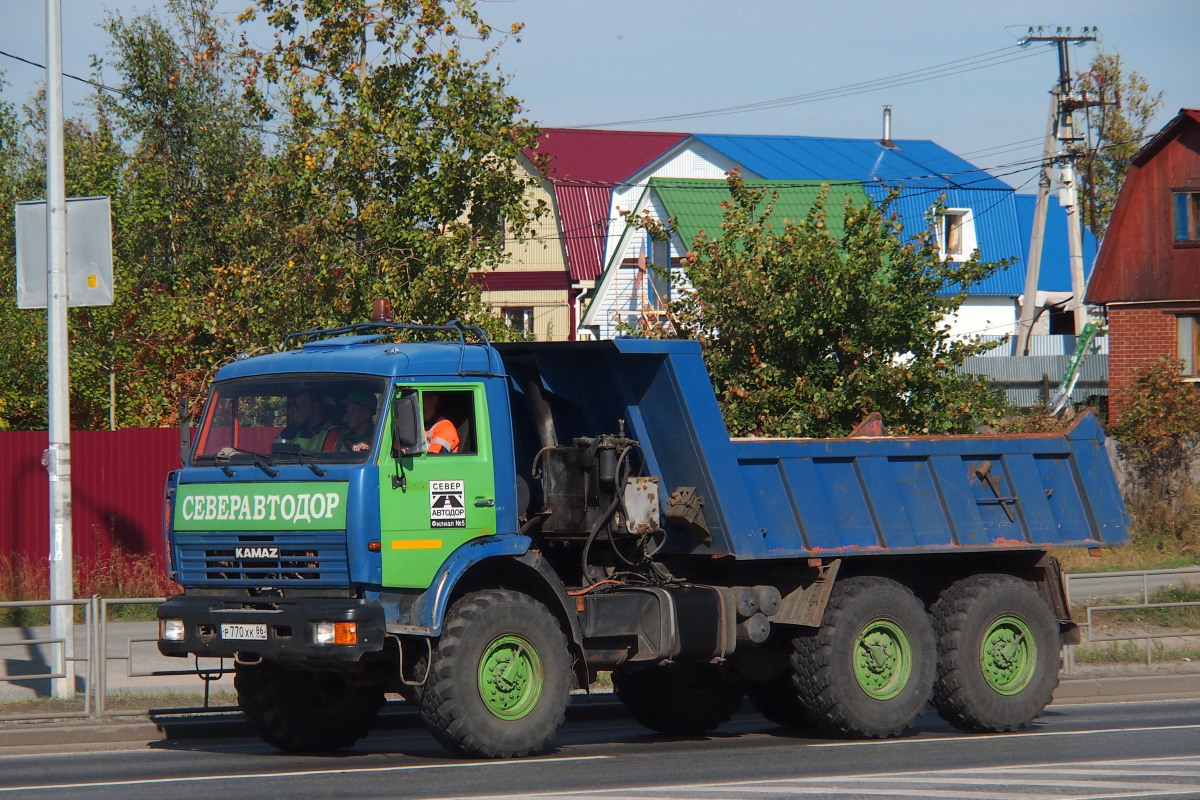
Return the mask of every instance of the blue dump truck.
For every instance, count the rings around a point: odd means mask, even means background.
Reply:
[[[475,757],[516,757],[545,751],[563,719],[570,695],[610,670],[615,694],[640,724],[668,735],[700,734],[725,723],[746,698],[773,723],[845,737],[891,737],[910,728],[929,703],[958,729],[981,732],[1019,730],[1041,714],[1058,682],[1061,646],[1075,634],[1053,548],[1098,548],[1126,542],[1128,520],[1096,419],[1084,414],[1067,432],[1052,434],[890,437],[868,424],[845,439],[730,439],[696,342],[635,340],[570,343],[490,343],[479,329],[376,322],[290,335],[278,352],[237,360],[219,370],[197,425],[182,438],[184,465],[167,480],[164,514],[170,575],[184,590],[161,606],[159,648],[165,655],[232,658],[240,707],[261,738],[284,751],[327,752],[350,746],[369,731],[388,692],[401,694],[449,751]]]

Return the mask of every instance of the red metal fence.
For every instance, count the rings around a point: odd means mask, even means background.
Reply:
[[[162,497],[166,474],[179,466],[179,429],[125,429],[114,431],[76,431],[71,434],[74,559],[78,565],[94,564],[97,555],[108,552],[115,545],[133,554],[162,554]],[[48,475],[40,460],[48,445],[48,434],[44,432],[0,432],[0,554],[46,559],[49,548]]]

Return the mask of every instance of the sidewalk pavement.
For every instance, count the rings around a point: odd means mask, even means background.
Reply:
[[[15,718],[37,708],[21,708],[21,701],[50,696],[50,680],[36,676],[48,672],[55,646],[21,642],[49,637],[43,628],[0,629],[0,703],[15,704],[7,710],[0,704],[0,747],[123,741],[133,742],[251,735],[246,722],[237,711],[190,713],[161,709],[92,718],[28,720]],[[156,652],[157,625],[153,622],[109,624],[107,634],[106,697],[178,695],[195,698],[199,707],[206,685],[198,675],[177,673],[195,668],[192,659],[167,658]],[[1054,696],[1053,705],[1140,700],[1200,698],[1200,664],[1085,666],[1063,675]],[[625,712],[609,693],[575,694],[567,718],[571,719],[625,716]],[[419,725],[413,710],[401,701],[388,704],[380,722],[383,727],[407,727]],[[234,693],[231,673],[210,683],[212,692]],[[75,685],[81,694],[86,688],[86,671],[81,661]],[[86,653],[86,641],[76,641],[76,656]],[[214,659],[199,665],[210,670],[222,666]],[[232,670],[232,661],[226,661],[223,667]]]

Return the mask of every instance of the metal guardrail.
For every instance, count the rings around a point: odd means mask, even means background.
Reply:
[[[73,665],[84,665],[76,674],[84,676],[83,707],[78,711],[51,711],[29,714],[1,714],[0,719],[5,721],[145,715],[145,711],[110,710],[107,700],[115,674],[110,672],[110,662],[123,662],[125,679],[185,678],[194,675],[199,681],[198,692],[203,698],[201,707],[170,709],[174,713],[198,713],[208,711],[231,711],[234,707],[210,705],[212,684],[234,671],[223,658],[210,665],[193,658],[191,669],[148,669],[138,664],[137,644],[156,644],[157,638],[128,637],[123,654],[108,654],[110,626],[109,611],[113,606],[158,605],[166,598],[93,598],[67,601],[0,601],[0,608],[37,608],[66,605],[84,608],[85,645],[83,655],[76,654],[68,660]],[[1200,566],[1190,568],[1164,570],[1076,574],[1067,576],[1068,597],[1072,586],[1095,579],[1132,577],[1141,579],[1141,603],[1087,606],[1085,623],[1089,643],[1128,641],[1146,641],[1147,663],[1153,660],[1152,640],[1200,636],[1200,631],[1176,631],[1154,634],[1142,633],[1108,637],[1093,638],[1095,613],[1146,609],[1200,606],[1200,601],[1149,603],[1153,582],[1177,575],[1196,575],[1200,581]],[[47,667],[61,664],[64,640],[53,636],[0,641],[0,659],[6,647],[50,647],[54,657],[41,659]],[[67,671],[51,667],[50,671],[15,675],[0,675],[0,683],[19,684],[67,677]],[[1074,672],[1074,646],[1064,648],[1064,673]]]
[[[1111,582],[1112,579],[1125,578],[1140,578],[1143,602],[1148,602],[1151,581],[1158,583],[1158,588],[1162,588],[1164,578],[1179,576],[1194,576],[1196,584],[1200,585],[1200,565],[1190,567],[1154,570],[1123,571],[1069,574],[1065,575],[1068,600],[1072,595],[1072,587],[1076,585],[1083,587],[1090,583]]]
[[[1092,573],[1080,573],[1067,575],[1066,586],[1069,601],[1072,594],[1072,586],[1106,582],[1110,583],[1115,579],[1131,578],[1140,579],[1140,587],[1137,591],[1141,599],[1140,603],[1089,605],[1085,606],[1086,621],[1081,624],[1086,628],[1088,644],[1128,641],[1133,642],[1144,642],[1147,666],[1153,663],[1155,641],[1200,636],[1200,631],[1182,630],[1109,636],[1097,636],[1094,632],[1096,628],[1095,614],[1116,611],[1128,611],[1188,607],[1200,607],[1200,601],[1163,602],[1155,603],[1150,602],[1150,594],[1173,584],[1177,578],[1184,576],[1194,576],[1196,584],[1200,584],[1200,565],[1190,567],[1156,570],[1123,571]],[[1064,650],[1064,672],[1071,673],[1075,666],[1075,646],[1067,646]],[[1115,591],[1104,595],[1109,597],[1118,596],[1127,592]],[[1194,582],[1183,580],[1186,585]]]
[[[137,663],[136,645],[157,643],[157,638],[128,637],[122,654],[108,654],[110,626],[118,623],[109,620],[109,611],[113,606],[158,605],[166,598],[111,598],[94,597],[67,601],[0,601],[0,609],[32,609],[66,605],[84,608],[84,621],[76,626],[84,631],[84,651],[66,659],[66,664],[83,667],[76,670],[64,669],[64,638],[37,636],[7,640],[0,635],[0,658],[10,665],[19,659],[3,657],[4,651],[19,647],[38,651],[34,664],[45,667],[46,671],[0,675],[0,684],[20,685],[69,677],[82,678],[83,688],[75,694],[82,699],[82,710],[48,710],[38,713],[0,714],[0,720],[9,721],[81,718],[145,715],[146,709],[131,711],[109,709],[107,700],[117,673],[110,673],[110,662],[124,662],[124,679],[145,679],[196,676],[201,683],[196,687],[202,698],[202,705],[195,708],[171,708],[172,713],[236,710],[229,706],[212,706],[210,686],[224,675],[234,672],[222,659],[213,659],[214,665],[202,664],[194,657],[192,669],[148,669]]]
[[[226,711],[232,708],[211,706],[211,684],[235,670],[225,667],[225,659],[214,659],[219,663],[214,667],[202,667],[199,658],[193,657],[194,669],[181,669],[138,671],[135,666],[134,645],[140,643],[157,643],[157,638],[127,638],[124,656],[108,656],[108,609],[113,606],[132,605],[157,605],[165,602],[165,598],[124,598],[118,599],[96,598],[99,602],[97,652],[105,655],[96,661],[97,676],[95,698],[96,716],[141,715],[138,711],[111,711],[107,709],[108,677],[108,661],[121,660],[126,664],[126,678],[176,677],[194,675],[203,682],[202,705],[196,709],[173,709],[176,713],[188,711]]]
[[[1098,612],[1140,610],[1187,607],[1200,607],[1200,601],[1186,601],[1182,602],[1149,603],[1091,606],[1087,607],[1087,627],[1089,644],[1108,642],[1133,641],[1145,641],[1146,665],[1153,664],[1153,640],[1183,638],[1200,636],[1200,631],[1175,631],[1152,634],[1144,633],[1125,635],[1095,637],[1092,632],[1094,628],[1093,613]]]
[[[0,601],[0,609],[11,608],[49,608],[57,606],[83,607],[86,633],[84,656],[65,657],[66,643],[63,637],[46,637],[22,639],[11,642],[0,642],[0,653],[4,648],[18,646],[24,647],[50,645],[55,646],[55,658],[45,663],[58,665],[57,671],[53,668],[49,671],[3,678],[2,682],[27,682],[37,680],[51,680],[77,677],[77,671],[66,667],[84,663],[85,687],[91,687],[94,682],[96,639],[94,632],[98,597],[65,601],[44,600],[32,601]],[[56,713],[55,717],[67,718],[94,717],[93,693],[89,692],[84,697],[84,707],[82,711]],[[3,716],[7,720],[46,719],[46,714],[15,714]]]

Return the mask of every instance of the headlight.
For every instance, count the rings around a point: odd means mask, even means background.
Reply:
[[[322,645],[352,645],[357,643],[357,622],[316,622],[314,630],[314,643]]]
[[[168,641],[183,641],[185,638],[185,627],[183,619],[160,619],[160,639]]]

